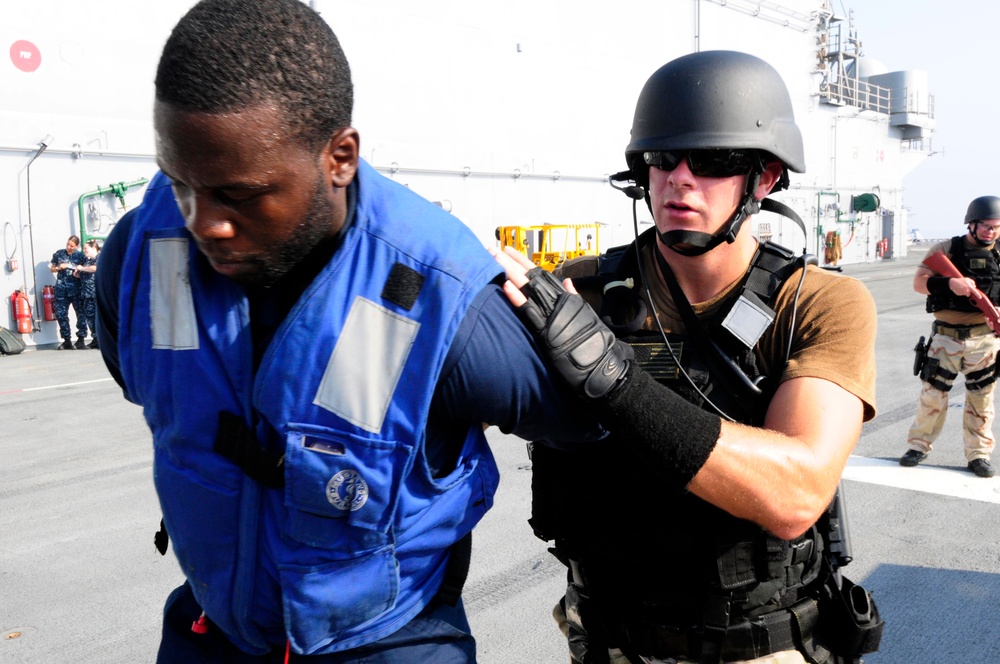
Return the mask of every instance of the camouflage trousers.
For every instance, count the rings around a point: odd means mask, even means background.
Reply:
[[[76,331],[79,338],[85,338],[87,334],[87,322],[81,299],[76,294],[70,295],[57,294],[53,304],[53,312],[58,322],[61,338],[67,341],[72,341],[72,335],[68,309],[72,306],[76,317]]]
[[[922,383],[916,416],[907,436],[909,448],[928,454],[941,432],[946,420],[950,390],[958,375],[962,374],[966,383],[966,393],[963,417],[963,443],[967,461],[990,457],[995,443],[992,427],[995,412],[993,399],[995,384],[991,377],[1000,347],[1000,338],[991,333],[961,340],[935,333],[929,343],[928,360],[938,360],[938,368],[935,375]]]
[[[90,334],[93,338],[96,338],[96,298],[81,296],[78,301],[79,305],[77,309],[78,314],[82,311],[83,318],[86,323],[86,327],[89,328]]]

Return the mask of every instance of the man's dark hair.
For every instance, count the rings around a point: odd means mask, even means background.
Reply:
[[[202,0],[179,21],[165,44],[158,67],[155,82],[157,100],[183,110],[212,113],[239,111],[252,107],[277,103],[283,111],[291,133],[313,147],[321,146],[339,129],[350,126],[353,103],[353,90],[348,62],[333,31],[319,15],[299,0]]]

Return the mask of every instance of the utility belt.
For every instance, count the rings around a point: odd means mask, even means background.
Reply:
[[[795,650],[803,654],[809,662],[824,664],[861,661],[860,655],[877,651],[884,624],[870,595],[866,590],[828,568],[828,574],[815,588],[790,590],[785,605],[763,613],[758,609],[745,615],[731,615],[732,603],[724,595],[716,594],[684,606],[635,604],[626,600],[622,606],[613,601],[606,606],[600,597],[595,598],[587,582],[586,570],[577,560],[568,559],[569,583],[563,606],[566,616],[570,650],[574,660],[583,664],[607,664],[607,647],[617,647],[633,662],[650,658],[667,661],[680,657],[705,663],[731,662],[758,658],[778,652]]]
[[[993,333],[991,329],[987,323],[972,325],[958,325],[935,321],[932,328],[934,333],[943,335],[959,341],[973,337],[980,336]]]
[[[594,601],[583,564],[576,560],[568,559],[570,585],[566,598],[568,615],[593,618],[600,614],[602,625],[596,630],[593,624],[577,625],[578,629],[592,637],[600,633],[610,646],[617,647],[631,659],[641,656],[665,660],[681,657],[698,661],[737,661],[756,658],[778,652],[792,650],[805,651],[811,649],[812,638],[819,620],[818,601],[813,597],[800,597],[790,593],[791,605],[762,614],[750,616],[730,616],[731,602],[721,595],[708,598],[703,606],[688,602],[683,606],[642,603],[640,607],[627,600],[619,607],[615,601],[595,612],[582,605]]]
[[[930,341],[925,342],[922,335],[914,349],[915,355],[913,370],[914,375],[938,390],[944,392],[950,391],[958,373],[942,368],[939,359],[929,357]],[[932,328],[933,334],[940,334],[959,341],[994,334],[987,323],[973,325],[958,325],[935,321]],[[1000,357],[992,365],[977,371],[966,373],[965,378],[966,389],[973,392],[990,389],[1000,375]]]
[[[699,662],[708,648],[718,650],[718,661],[727,662],[753,659],[779,652],[792,650],[803,651],[805,644],[810,644],[819,620],[818,601],[812,598],[804,598],[789,607],[771,612],[752,619],[743,618],[732,621],[725,629],[720,646],[711,645],[714,640],[711,627],[680,629],[675,626],[626,622],[609,626],[609,637],[613,642],[621,638],[623,652],[635,652],[647,657],[666,660],[682,657]]]

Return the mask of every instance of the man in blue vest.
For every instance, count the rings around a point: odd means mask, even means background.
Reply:
[[[378,174],[359,158],[359,134],[351,125],[352,89],[349,66],[331,29],[299,0],[203,0],[182,17],[164,47],[156,77],[154,124],[160,173],[152,178],[142,204],[120,221],[106,243],[97,277],[101,351],[128,399],[142,406],[153,436],[155,482],[163,513],[161,553],[168,538],[187,581],[167,601],[158,662],[474,662],[475,647],[460,599],[471,529],[491,506],[499,475],[483,434],[484,421],[526,438],[599,439],[604,433],[547,375],[536,348],[499,289],[500,268],[470,231],[443,210]]]

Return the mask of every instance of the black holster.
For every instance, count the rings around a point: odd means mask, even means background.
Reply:
[[[838,570],[831,573],[824,586],[820,603],[820,623],[817,641],[821,648],[831,652],[825,662],[836,663],[860,662],[861,655],[878,650],[884,626],[873,597],[866,589],[842,576]]]
[[[608,646],[606,636],[601,628],[604,622],[589,615],[596,610],[585,589],[571,581],[567,586],[566,594],[561,601],[566,620],[566,635],[572,660],[576,664],[609,664]]]
[[[940,361],[936,358],[927,358],[921,368],[919,376],[922,381],[930,384],[943,391],[949,391],[950,387],[942,382],[938,377]]]
[[[925,343],[925,337],[921,335],[914,349],[915,357],[913,367],[913,376],[921,376],[921,371],[926,363],[928,355],[929,343]]]

